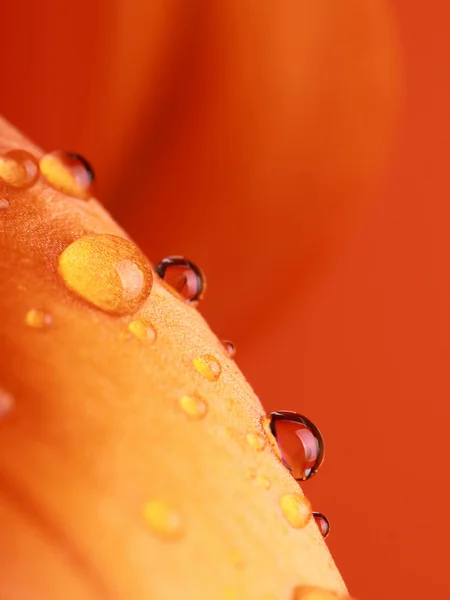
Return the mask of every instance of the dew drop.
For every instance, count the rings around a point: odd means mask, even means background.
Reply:
[[[51,314],[42,310],[35,309],[31,309],[27,313],[25,318],[26,324],[30,327],[37,329],[43,329],[52,326],[53,318]]]
[[[318,527],[320,532],[322,535],[324,539],[329,535],[330,529],[330,524],[327,518],[322,513],[318,512],[313,512],[312,515]]]
[[[284,463],[292,473],[293,477],[299,481],[308,479],[314,475],[322,464],[324,457],[324,444],[322,435],[315,425],[307,418],[294,412],[288,411],[279,411],[270,414],[270,430],[276,440]]]
[[[0,198],[0,209],[5,209],[9,207],[9,202],[8,200],[4,198]]]
[[[281,496],[280,503],[281,509],[284,516],[288,522],[292,527],[300,529],[305,527],[309,521],[312,515],[311,506],[308,500],[302,495],[294,493],[288,493]]]
[[[174,540],[180,538],[184,531],[183,521],[179,513],[173,508],[161,501],[153,500],[145,504],[143,512],[145,521],[152,532],[157,535],[166,539]]]
[[[234,344],[231,341],[227,340],[222,340],[222,345],[226,353],[230,358],[234,357],[236,353],[236,349]]]
[[[188,303],[194,303],[202,299],[205,287],[205,279],[201,270],[195,264],[181,256],[173,256],[163,259],[156,267],[156,271],[158,275]]]
[[[267,476],[263,474],[259,474],[256,478],[256,483],[262,488],[266,490],[270,490],[271,484],[270,480]]]
[[[245,562],[241,554],[235,549],[230,552],[229,558],[230,562],[236,569],[240,570],[244,568],[245,564]]]
[[[196,370],[205,378],[210,381],[217,381],[221,374],[222,369],[220,363],[214,356],[207,354],[201,356],[194,359],[193,364]]]
[[[352,600],[347,596],[343,597],[335,592],[328,590],[316,587],[306,586],[300,586],[295,589],[292,596],[292,600]]]
[[[60,256],[58,270],[67,287],[89,302],[107,313],[122,315],[134,313],[145,301],[149,295],[152,287],[152,272],[149,262],[139,249],[130,241],[120,237],[107,234],[88,235],[77,240],[67,247]]]
[[[152,342],[156,340],[157,335],[155,330],[150,322],[145,320],[134,320],[128,324],[128,332],[133,336],[141,341]]]
[[[33,155],[26,151],[22,150],[10,150],[0,156],[0,182],[5,183],[13,188],[26,189],[31,187],[39,180],[39,165],[37,160]]]
[[[201,419],[207,415],[208,409],[208,405],[206,401],[198,396],[193,396],[185,395],[180,398],[179,403],[182,410],[190,417],[196,419]]]
[[[67,195],[83,199],[89,198],[92,194],[92,185],[95,178],[93,170],[88,161],[78,154],[59,151],[55,151],[45,155],[40,161],[40,169],[43,176],[53,188]]]
[[[246,435],[246,439],[248,443],[251,447],[257,451],[262,451],[266,446],[266,440],[264,436],[258,433],[249,433]]]
[[[12,409],[14,404],[14,400],[12,395],[2,388],[0,386],[0,417],[6,416]]]

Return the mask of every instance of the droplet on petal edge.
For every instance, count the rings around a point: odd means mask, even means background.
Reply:
[[[324,539],[329,535],[330,529],[330,525],[329,521],[326,517],[326,516],[319,512],[313,512],[312,514],[315,522],[318,527],[321,534]]]
[[[4,198],[0,198],[0,209],[5,209],[9,207],[9,205],[10,205],[8,200]]]
[[[156,332],[154,328],[150,322],[145,320],[134,320],[128,324],[128,332],[134,337],[142,341],[150,342],[154,342],[157,336]]]
[[[181,409],[190,417],[196,419],[201,419],[207,415],[208,409],[208,405],[205,400],[198,396],[193,396],[185,395],[180,398],[179,403]]]
[[[156,267],[156,271],[160,278],[174,290],[188,303],[195,303],[202,299],[206,285],[204,275],[199,267],[185,258],[180,256],[171,256],[162,260]]]
[[[184,525],[181,515],[173,508],[168,505],[164,502],[156,500],[152,500],[145,504],[143,511],[145,521],[151,532],[160,537],[170,540],[174,540],[180,538],[184,532]]]
[[[311,506],[308,500],[302,495],[294,493],[287,493],[280,497],[280,504],[283,515],[289,524],[294,528],[300,529],[305,527],[308,523],[312,516]]]
[[[27,189],[31,187],[38,181],[40,174],[38,161],[33,155],[28,152],[23,150],[15,149],[0,155],[0,182],[14,188],[23,189]]]
[[[263,451],[266,446],[266,440],[264,436],[258,433],[248,433],[246,436],[247,443],[254,449],[257,451]]]
[[[214,356],[207,354],[198,357],[193,360],[193,364],[196,370],[205,378],[210,381],[217,381],[221,374],[222,369],[220,363]]]
[[[225,351],[229,358],[233,358],[236,354],[236,350],[235,346],[231,341],[227,340],[222,340],[222,345]]]
[[[27,325],[32,328],[39,329],[43,329],[52,326],[53,318],[51,314],[42,310],[34,309],[30,309],[26,315],[25,320]]]
[[[77,154],[63,151],[54,151],[42,157],[39,164],[42,175],[53,188],[67,195],[81,199],[88,199],[92,194],[92,185],[95,178],[93,170],[91,166],[86,159]]]
[[[133,314],[145,301],[151,292],[153,278],[151,268],[147,259],[137,247],[127,239],[108,234],[86,235],[71,244],[60,254],[58,267],[59,273],[68,288],[93,305],[107,313],[119,315]]]
[[[0,386],[0,418],[6,416],[12,409],[14,405],[14,400],[12,395],[2,388]]]
[[[307,418],[297,413],[290,411],[278,411],[270,414],[270,430],[276,441],[283,461],[296,480],[301,481],[308,479],[316,473],[323,462],[324,456],[324,443],[322,435],[316,426]]]
[[[292,600],[352,600],[347,596],[342,596],[333,591],[320,588],[316,587],[306,586],[298,586],[294,591],[292,596]]]

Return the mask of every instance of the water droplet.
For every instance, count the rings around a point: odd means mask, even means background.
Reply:
[[[263,474],[259,474],[256,478],[256,483],[261,487],[266,490],[269,490],[271,486],[271,482],[267,476]]]
[[[245,567],[245,562],[243,558],[239,552],[235,549],[230,552],[229,558],[231,563],[235,568],[239,570]]]
[[[207,354],[198,357],[193,360],[193,364],[196,370],[208,380],[211,381],[217,381],[220,376],[221,372],[221,366],[218,360],[214,356]]]
[[[66,285],[84,299],[104,311],[112,314],[123,315],[133,313],[143,304],[150,294],[152,283],[152,273],[150,265],[147,259],[135,245],[127,239],[107,234],[100,235],[88,235],[77,240],[67,247],[60,255],[58,269]]]
[[[352,600],[346,596],[344,597],[330,590],[326,590],[321,588],[308,586],[303,586],[295,588],[292,598],[292,600]]]
[[[136,338],[142,341],[151,342],[155,342],[157,335],[155,330],[150,322],[145,320],[134,320],[128,324],[128,333],[129,333]]]
[[[93,170],[89,163],[81,156],[77,154],[60,151],[55,151],[45,155],[40,161],[40,169],[43,176],[52,187],[65,194],[82,199],[88,199],[92,194],[92,185],[95,178]]]
[[[234,345],[231,341],[227,340],[222,340],[222,345],[226,353],[230,358],[234,357],[236,353],[236,349]]]
[[[256,477],[257,473],[255,468],[247,468],[246,471],[246,477],[249,479],[254,480]]]
[[[201,270],[193,263],[181,256],[173,256],[163,259],[156,267],[156,272],[163,280],[189,303],[194,303],[202,299],[205,287],[205,279]]]
[[[318,512],[313,512],[312,515],[324,539],[325,538],[327,537],[330,531],[330,524],[327,518],[322,513]]]
[[[0,209],[5,209],[9,207],[9,202],[8,200],[4,198],[0,198]]]
[[[0,182],[5,183],[10,186],[15,188],[26,189],[31,187],[39,180],[39,165],[37,160],[33,155],[26,151],[22,150],[10,150],[0,156]]]
[[[196,419],[201,419],[207,414],[208,410],[208,405],[206,401],[198,396],[191,396],[185,395],[180,398],[179,403],[182,410],[189,416]]]
[[[25,320],[27,325],[33,328],[40,329],[48,328],[52,325],[53,319],[51,314],[42,310],[34,309],[30,309],[26,315]]]
[[[324,457],[324,444],[322,435],[315,425],[307,418],[294,412],[288,411],[271,412],[270,419],[270,429],[277,442],[283,461],[292,473],[293,477],[297,480],[305,480],[313,476],[322,464]]]
[[[309,521],[312,515],[311,506],[308,500],[302,495],[294,493],[287,493],[282,496],[280,500],[280,504],[283,515],[291,526],[295,528],[304,528]]]
[[[9,413],[12,409],[14,404],[14,400],[12,395],[2,388],[0,386],[0,417],[3,417]]]
[[[144,518],[147,524],[153,533],[167,539],[178,539],[184,533],[183,521],[179,513],[174,509],[162,501],[154,500],[148,502],[143,508]]]
[[[246,435],[246,439],[249,445],[254,449],[258,451],[262,451],[266,446],[266,440],[264,436],[258,433],[249,433]]]

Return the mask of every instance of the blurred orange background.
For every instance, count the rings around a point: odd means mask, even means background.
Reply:
[[[324,431],[328,458],[320,475],[303,487],[317,509],[329,516],[333,530],[328,543],[352,594],[361,599],[445,597],[450,591],[448,576],[450,487],[446,473],[447,428],[450,423],[450,292],[449,179],[445,170],[450,150],[450,35],[450,5],[444,0],[431,0],[425,9],[421,2],[393,0],[385,8],[369,0],[317,0],[313,3],[241,0],[144,2],[31,0],[3,6],[1,113],[42,146],[80,152],[92,162],[98,176],[99,197],[155,262],[167,254],[185,254],[205,268],[210,286],[202,309],[217,335],[235,340],[239,363],[268,410],[295,409],[311,418]]]

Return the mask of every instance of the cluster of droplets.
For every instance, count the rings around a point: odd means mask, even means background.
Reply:
[[[127,239],[107,234],[91,234],[75,240],[59,255],[58,272],[67,287],[90,304],[107,313],[119,316],[133,315],[150,295],[153,282],[153,272],[147,259],[135,245]],[[93,171],[88,162],[79,155],[57,151],[45,155],[38,162],[28,151],[12,150],[0,156],[0,209],[10,205],[3,189],[10,188],[22,190],[33,186],[41,176],[54,188],[68,195],[85,199],[89,197],[94,179]],[[309,419],[290,410],[270,413],[267,421],[266,434],[252,431],[246,435],[246,443],[259,453],[266,448],[268,440],[276,443],[276,449],[282,461],[297,481],[304,481],[312,477],[321,466],[324,456],[324,443],[321,433]],[[194,263],[180,256],[171,256],[161,261],[155,269],[164,286],[185,302],[195,306],[202,299],[205,289],[205,279],[203,273]],[[149,527],[154,533],[168,539],[178,539],[184,533],[184,520],[176,508],[158,500],[151,500],[143,507],[143,516]],[[313,518],[324,538],[328,535],[330,528],[329,522],[323,514],[311,510],[310,504],[302,493],[284,493],[279,500],[282,514],[293,528],[304,528]],[[222,369],[220,361],[210,353],[193,358],[192,366],[206,381],[215,382],[221,377]],[[151,323],[143,319],[134,319],[129,322],[121,335],[122,339],[136,339],[147,342],[155,342],[157,333]],[[208,413],[208,402],[197,394],[180,396],[179,407],[191,419],[203,419]],[[46,329],[52,325],[53,316],[44,310],[33,308],[25,316],[25,322],[31,329]],[[293,600],[330,600],[337,597],[331,593],[310,588],[297,588]],[[248,476],[264,489],[269,489],[271,484],[268,478],[251,470]],[[0,411],[8,412],[13,403],[10,395],[0,391]],[[230,358],[235,355],[235,345],[225,339],[222,343],[224,353]]]
[[[67,195],[81,199],[89,199],[92,194],[92,188],[95,178],[93,170],[89,163],[80,155],[68,152],[56,151],[43,155],[39,160],[29,152],[21,149],[12,149],[0,155],[0,208],[7,208],[9,204],[9,199],[16,192],[27,190],[35,185],[41,177],[53,188]]]

